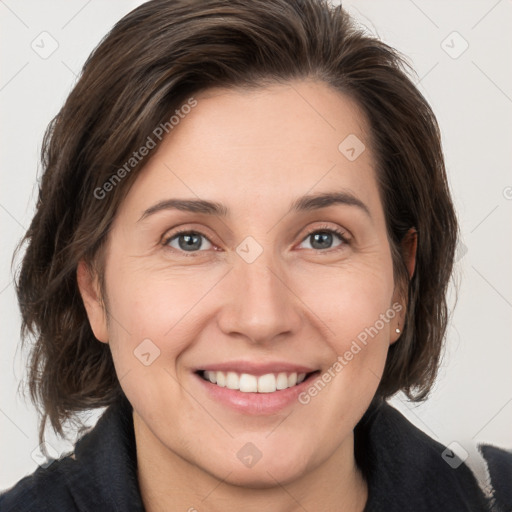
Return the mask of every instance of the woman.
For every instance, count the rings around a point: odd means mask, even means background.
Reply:
[[[466,464],[447,464],[442,455],[446,449],[414,427],[385,401],[401,389],[413,400],[425,399],[435,379],[447,320],[446,289],[453,263],[458,227],[447,184],[437,124],[431,109],[405,73],[403,61],[390,47],[355,30],[344,10],[316,1],[186,1],[152,0],[124,17],[91,55],[74,90],[48,130],[44,147],[44,171],[36,213],[26,237],[28,243],[17,285],[25,330],[38,336],[31,358],[30,383],[33,398],[42,408],[41,434],[47,421],[58,432],[79,410],[109,406],[95,428],[78,442],[73,453],[28,476],[0,498],[1,510],[206,510],[481,511],[507,507],[506,491],[486,499]]]

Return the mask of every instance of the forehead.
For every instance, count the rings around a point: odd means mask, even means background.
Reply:
[[[289,202],[295,197],[311,192],[328,191],[341,188],[347,189],[371,202],[371,196],[376,190],[373,155],[369,143],[369,126],[363,113],[354,101],[323,83],[311,82],[290,82],[290,83],[247,89],[210,89],[194,96],[196,106],[180,117],[137,178],[125,201],[129,207],[139,208],[150,199],[165,199],[166,195],[209,198],[243,207],[265,203],[269,206],[277,199]]]

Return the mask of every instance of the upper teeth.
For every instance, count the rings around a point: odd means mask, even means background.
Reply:
[[[212,383],[216,384],[221,387],[225,387],[243,392],[252,392],[269,393],[289,388],[304,381],[306,373],[289,373],[268,374],[257,376],[245,373],[239,374],[235,372],[209,371],[204,371],[204,377]]]

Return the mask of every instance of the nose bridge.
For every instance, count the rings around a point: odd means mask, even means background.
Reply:
[[[252,261],[236,254],[234,267],[229,285],[231,300],[224,305],[220,315],[220,327],[226,333],[239,333],[252,341],[262,343],[271,341],[278,335],[296,331],[300,322],[300,314],[297,308],[299,301],[293,299],[293,294],[288,287],[286,273],[275,260],[273,251],[269,247],[263,251]]]
[[[241,281],[246,285],[241,288],[243,302],[248,306],[259,306],[253,308],[254,312],[259,311],[269,313],[275,309],[276,305],[283,305],[287,300],[280,296],[283,294],[283,278],[279,279],[276,274],[276,265],[266,259],[262,259],[249,264],[243,262],[239,263]]]

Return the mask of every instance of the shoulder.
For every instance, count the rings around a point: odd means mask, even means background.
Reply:
[[[468,466],[446,447],[430,437],[411,423],[395,408],[383,401],[372,405],[372,410],[363,417],[361,424],[357,427],[359,435],[359,448],[356,444],[363,470],[367,475],[369,483],[369,504],[368,511],[378,510],[395,511],[403,510],[449,512],[456,510],[462,512],[482,512],[491,510],[489,501],[479,486],[477,480]]]
[[[0,494],[0,512],[15,512],[65,510],[71,512],[78,509],[75,504],[67,483],[67,479],[73,472],[74,462],[70,455],[61,459],[52,461],[45,467],[40,467],[30,475],[23,478],[12,487]]]
[[[508,512],[512,511],[512,451],[507,451],[495,446],[482,444],[478,447],[483,456],[487,464],[489,475],[489,484],[494,502],[494,507],[493,511],[498,512]]]
[[[22,479],[12,488],[0,495],[0,512],[19,512],[90,511],[99,512],[115,510],[120,511],[129,510],[139,512],[144,511],[138,487],[136,467],[136,450],[130,404],[122,395],[119,400],[109,406],[100,418],[94,428],[83,436],[75,445],[73,453],[59,459],[49,461],[44,468],[40,467],[32,474]]]

